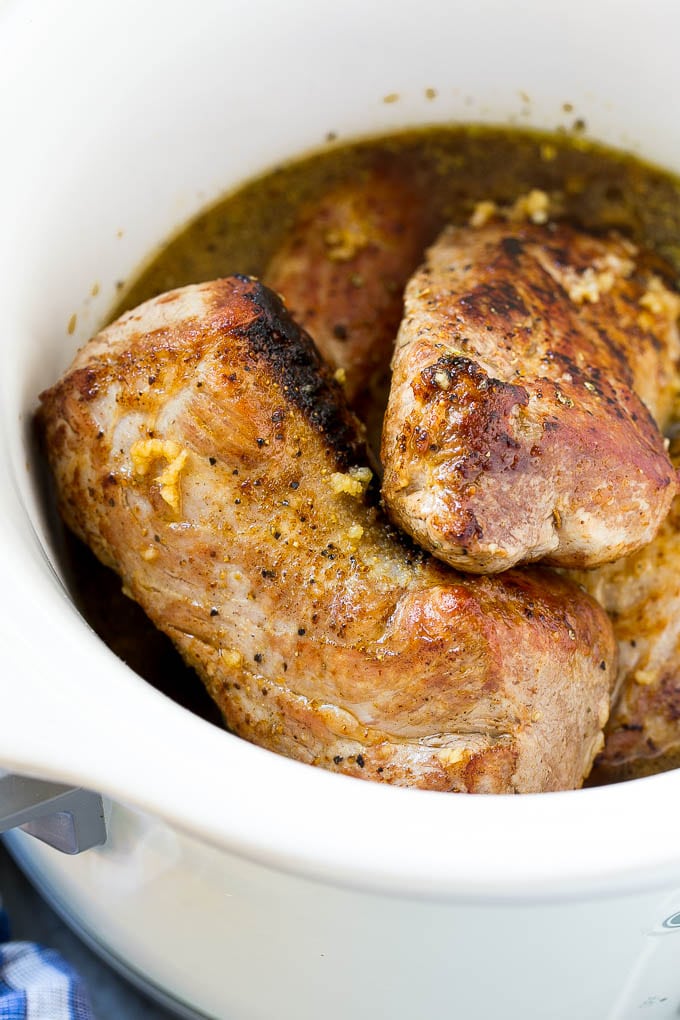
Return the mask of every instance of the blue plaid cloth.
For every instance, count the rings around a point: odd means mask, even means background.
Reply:
[[[56,951],[44,948],[33,943],[9,941],[9,928],[5,914],[0,908],[0,1020],[92,1020],[92,1014],[85,988],[79,976]]]

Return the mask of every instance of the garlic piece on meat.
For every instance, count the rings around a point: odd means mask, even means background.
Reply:
[[[160,494],[164,501],[175,510],[179,510],[180,502],[180,495],[179,478],[188,456],[188,450],[182,448],[172,440],[148,439],[138,441],[131,446],[130,453],[135,474],[142,476],[146,476],[155,460],[164,459],[168,461],[168,465],[154,480],[160,487]]]
[[[348,473],[335,472],[330,475],[329,480],[331,487],[336,494],[344,493],[356,498],[361,498],[366,490],[372,478],[372,471],[366,467],[351,467]]]

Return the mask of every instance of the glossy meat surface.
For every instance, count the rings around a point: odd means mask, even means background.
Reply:
[[[235,732],[263,746],[323,767],[378,781],[451,791],[520,792],[578,787],[600,747],[616,660],[613,636],[604,612],[578,588],[544,571],[509,572],[501,578],[466,578],[425,557],[395,534],[379,511],[353,417],[309,338],[292,321],[277,298],[252,279],[234,277],[165,294],[128,313],[85,346],[64,378],[42,396],[40,418],[65,520],[122,579],[124,587],[194,666]]]
[[[680,497],[675,498],[670,513],[654,541],[632,556],[593,571],[574,573],[573,578],[595,597],[610,615],[619,647],[619,667],[618,692],[605,733],[605,746],[598,758],[594,778],[601,782],[634,777],[680,765]],[[680,446],[673,462],[680,465]]]
[[[600,240],[560,223],[544,226],[491,223],[480,228],[447,228],[428,253],[426,264],[409,282],[393,366],[393,383],[383,432],[384,495],[392,518],[422,545],[453,565],[471,572],[497,572],[515,564],[539,560],[571,567],[595,566],[624,556],[652,540],[668,511],[678,483],[655,420],[665,419],[676,392],[679,300],[641,260],[633,246],[614,235]]]

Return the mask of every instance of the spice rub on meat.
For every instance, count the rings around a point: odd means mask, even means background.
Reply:
[[[392,389],[383,431],[384,495],[392,519],[438,557],[468,572],[498,572],[516,564],[538,560],[569,567],[590,567],[618,559],[652,540],[668,512],[678,484],[655,419],[663,419],[675,394],[679,345],[677,323],[680,302],[630,243],[614,235],[598,239],[562,223],[543,226],[491,222],[481,227],[447,228],[429,252],[424,267],[409,281],[393,365]]]
[[[631,556],[593,571],[573,572],[570,576],[584,587],[609,613],[619,648],[617,692],[605,733],[605,746],[597,760],[593,779],[600,782],[632,778],[680,765],[680,499],[678,495],[655,540]],[[671,456],[676,466],[680,466],[680,443],[676,440],[671,446]]]
[[[250,278],[233,277],[168,293],[123,316],[86,345],[62,379],[42,396],[40,418],[65,520],[122,579],[126,590],[196,669],[235,733],[273,750],[322,767],[378,781],[449,791],[520,792],[579,787],[602,743],[616,656],[612,632],[603,610],[575,586],[545,571],[508,572],[499,578],[465,578],[420,553],[394,533],[380,512],[355,421],[308,336],[290,320],[278,298]]]

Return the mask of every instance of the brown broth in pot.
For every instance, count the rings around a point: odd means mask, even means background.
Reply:
[[[249,182],[210,207],[154,254],[135,278],[126,285],[111,318],[168,289],[238,273],[260,276],[289,233],[302,209],[347,180],[357,184],[375,169],[388,164],[392,175],[402,175],[415,191],[433,240],[445,223],[467,223],[476,204],[483,199],[510,206],[518,196],[537,188],[549,194],[560,215],[593,232],[614,229],[658,253],[680,277],[680,179],[642,161],[585,140],[580,134],[546,134],[510,128],[493,128],[467,125],[414,130],[344,145],[334,144],[321,151],[279,167]],[[107,569],[60,524],[49,492],[45,497],[67,584],[82,615],[117,655],[162,692],[219,726],[222,717],[196,676],[184,664],[169,640],[152,626],[140,608],[122,594],[119,578]]]
[[[272,170],[249,182],[208,209],[154,254],[137,278],[131,281],[111,318],[166,290],[235,273],[260,275],[292,226],[300,209],[343,181],[359,182],[374,167],[389,161],[391,172],[403,177],[421,198],[424,217],[432,224],[433,238],[447,222],[465,223],[480,199],[510,205],[520,194],[536,189],[558,194],[564,216],[590,230],[618,229],[636,242],[653,248],[680,272],[680,180],[635,158],[590,142],[575,134],[549,134],[469,125],[420,129],[346,145],[337,145]]]

